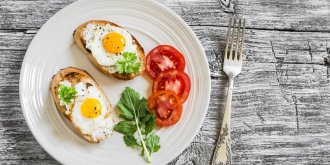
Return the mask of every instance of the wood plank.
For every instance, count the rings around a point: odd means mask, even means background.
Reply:
[[[0,39],[1,37],[0,46],[0,50],[19,50],[23,51],[27,50],[28,47],[31,41],[37,32],[37,30],[0,30]]]
[[[0,164],[5,165],[23,165],[21,164],[28,165],[46,165],[44,164],[51,165],[59,165],[61,164],[57,162],[52,159],[46,160],[42,160],[36,159],[34,160],[31,159],[27,160],[0,160]]]
[[[0,139],[1,144],[0,151],[0,160],[4,161],[5,160],[21,160],[22,162],[25,160],[38,160],[41,162],[44,160],[53,160],[53,158],[44,151],[32,135],[27,126],[24,118],[19,118],[21,119],[16,119],[0,120],[0,134],[1,132]],[[19,162],[21,161],[16,161]],[[29,161],[25,162],[26,163]]]
[[[0,25],[1,29],[24,29],[39,28],[53,15],[58,11],[66,6],[71,3],[77,0],[63,0],[45,1],[39,0],[35,1],[15,0],[4,0],[0,2]]]
[[[236,0],[234,8],[234,13],[247,19],[247,28],[260,29],[270,29],[296,31],[319,31],[330,32],[330,23],[328,20],[330,13],[329,8],[330,2],[326,0],[321,0],[317,1],[311,0],[290,1],[274,0],[269,2],[258,0],[251,0],[247,1],[241,0]],[[53,15],[59,10],[77,0],[59,0],[49,1],[37,0],[33,1],[13,0],[5,0],[0,2],[0,21],[0,29],[38,29]],[[171,9],[185,20],[190,26],[198,26],[202,25],[209,26],[227,26],[228,14],[223,11],[229,11],[221,4],[219,0],[188,1],[184,0],[172,1],[174,0],[157,0]]]
[[[329,8],[330,2],[326,0],[320,0],[316,1],[312,0],[287,1],[279,0],[265,1],[259,0],[240,0],[236,1],[235,12],[236,13],[245,17],[249,22],[249,26],[261,29],[275,29],[291,31],[325,31],[329,32],[330,30],[329,26],[330,24],[329,20],[330,12]]]
[[[1,65],[0,66],[1,71],[0,72],[0,120],[3,119],[7,119],[20,117],[21,112],[22,114],[19,100],[19,87],[18,89],[19,81],[19,76],[21,65],[25,52],[23,51],[1,51],[0,56]]]

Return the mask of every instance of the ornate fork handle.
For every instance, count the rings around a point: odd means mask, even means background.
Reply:
[[[231,108],[231,104],[233,88],[233,82],[234,78],[232,74],[229,79],[229,84],[225,109],[224,116],[220,132],[215,151],[213,156],[212,165],[230,165],[231,163],[231,147],[230,128]]]

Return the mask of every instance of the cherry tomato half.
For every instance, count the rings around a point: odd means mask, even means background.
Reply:
[[[174,124],[178,122],[181,116],[182,112],[182,104],[180,99],[174,92],[170,91],[163,90],[153,94],[148,98],[148,107],[149,111],[150,111],[156,115],[156,124],[159,126],[169,126]]]
[[[146,61],[146,70],[149,75],[153,78],[156,78],[161,72],[166,71],[170,69],[173,69],[184,70],[185,64],[185,60],[183,56],[178,50],[171,46],[167,45],[159,45],[150,51],[147,56]]]
[[[191,85],[189,76],[184,72],[183,71],[175,70],[168,70],[168,71],[160,73],[158,77],[155,80],[153,84],[153,93],[155,93],[162,90],[167,90],[175,92],[180,98],[182,103],[184,103],[188,97],[190,90]]]

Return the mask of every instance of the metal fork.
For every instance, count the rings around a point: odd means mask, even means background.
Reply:
[[[242,57],[244,41],[245,25],[245,19],[238,18],[235,16],[231,16],[229,20],[227,43],[226,43],[224,59],[223,70],[227,75],[229,79],[229,83],[227,96],[225,108],[224,116],[216,148],[213,156],[212,165],[231,165],[231,147],[230,128],[231,108],[231,104],[233,88],[233,83],[236,76],[241,72],[242,66]],[[236,37],[235,52],[233,55],[234,47],[234,41]],[[228,53],[229,44],[230,44],[229,57]],[[238,21],[238,28],[236,27]]]

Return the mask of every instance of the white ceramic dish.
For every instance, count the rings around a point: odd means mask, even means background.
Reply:
[[[74,43],[72,36],[74,29],[83,22],[93,19],[103,19],[112,21],[126,28],[134,35],[144,48],[146,53],[159,44],[167,44],[172,45],[182,52],[186,58],[186,72],[190,75],[192,86],[189,97],[184,105],[184,109],[180,122],[173,126],[156,130],[157,134],[161,137],[161,149],[156,153],[152,155],[153,164],[166,164],[181,153],[191,142],[201,127],[208,108],[210,93],[210,75],[207,60],[203,48],[194,33],[182,19],[169,9],[154,1],[142,0],[81,0],[70,5],[58,12],[41,28],[31,43],[23,61],[20,78],[20,98],[23,112],[27,123],[34,136],[43,148],[52,156],[63,164],[119,164],[147,164],[145,160],[140,156],[138,151],[125,146],[121,134],[115,132],[113,136],[99,144],[91,144],[86,141],[76,134],[70,123],[58,112],[54,104],[49,91],[50,78],[60,69],[69,66],[74,66],[85,70],[91,74],[108,96],[113,106],[118,102],[120,94],[126,86],[132,87],[146,97],[150,95],[151,82],[146,75],[130,81],[121,81],[107,77],[96,69]]]

